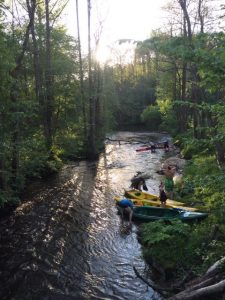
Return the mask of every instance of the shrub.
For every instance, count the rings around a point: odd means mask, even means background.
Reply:
[[[177,134],[178,130],[178,124],[177,119],[175,115],[172,111],[171,111],[166,114],[162,116],[162,124],[160,126],[160,130],[164,131],[168,131],[169,132],[173,135]]]
[[[158,130],[162,120],[161,119],[161,114],[158,106],[150,105],[142,112],[141,117],[141,121],[144,122],[149,130]]]
[[[222,256],[224,252],[224,242],[217,240],[213,240],[209,237],[212,230],[213,220],[210,218],[200,224],[193,225],[189,225],[178,220],[174,220],[167,224],[163,221],[159,221],[143,224],[140,227],[140,241],[142,245],[144,257],[148,263],[155,262],[166,270],[170,269],[174,275],[179,276],[184,271],[193,270],[191,271],[197,275],[204,271],[203,270],[208,268],[211,264]]]
[[[174,220],[167,224],[163,221],[159,221],[143,224],[140,229],[141,242],[143,246],[143,254],[146,260],[152,259],[165,268],[176,268],[180,263],[184,261],[186,256],[185,247],[190,231],[190,226],[178,220]]]

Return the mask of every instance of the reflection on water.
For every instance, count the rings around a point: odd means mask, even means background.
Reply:
[[[150,140],[161,141],[166,137],[162,135],[151,135],[144,133],[139,134],[121,132],[114,136],[107,142],[105,153],[101,155],[98,162],[92,163],[83,161],[78,164],[66,166],[60,174],[29,193],[26,203],[17,209],[16,213],[9,221],[5,220],[0,221],[1,239],[0,278],[1,282],[0,299],[55,299],[104,299],[133,300],[161,299],[158,295],[135,275],[133,266],[144,272],[145,264],[141,257],[141,249],[136,236],[137,229],[135,225],[130,229],[122,227],[121,221],[114,204],[114,195],[122,196],[125,188],[129,187],[131,178],[138,171],[143,172],[148,175],[146,181],[150,193],[158,193],[159,175],[155,172],[159,167],[163,151],[159,150],[155,153],[134,151],[139,147]]]

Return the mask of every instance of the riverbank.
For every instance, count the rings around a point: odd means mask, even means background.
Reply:
[[[149,285],[163,294],[166,298],[179,300],[206,299],[221,300],[225,292],[224,269],[224,247],[225,243],[224,234],[225,233],[223,207],[224,207],[224,194],[223,185],[221,180],[224,180],[223,170],[217,166],[215,157],[208,155],[202,154],[200,148],[200,154],[189,160],[184,170],[184,183],[191,187],[187,192],[186,197],[181,199],[197,205],[201,205],[201,209],[203,209],[209,213],[209,217],[203,222],[190,227],[178,222],[174,222],[166,225],[154,222],[140,229],[140,242],[142,243],[144,256],[146,260],[153,269],[154,266],[161,275],[157,281],[160,285],[148,280]],[[144,278],[145,282],[148,279]]]

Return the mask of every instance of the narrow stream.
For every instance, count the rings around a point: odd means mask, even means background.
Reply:
[[[134,223],[131,231],[128,235],[122,232],[121,221],[113,200],[114,196],[122,196],[125,188],[129,188],[131,178],[138,171],[143,172],[149,177],[146,181],[150,193],[158,193],[158,186],[160,177],[155,171],[160,168],[163,150],[157,150],[155,154],[149,151],[137,152],[135,150],[149,140],[159,142],[166,139],[167,135],[141,133],[119,132],[107,141],[104,154],[102,154],[98,162],[89,162],[83,161],[65,166],[61,172],[56,177],[40,183],[28,193],[26,199],[9,219],[4,218],[0,220],[0,300],[23,300],[54,300],[75,299],[79,300],[98,299],[132,300],[163,299],[134,274],[133,265],[144,274],[145,264],[141,256],[141,248],[136,238],[137,228]]]

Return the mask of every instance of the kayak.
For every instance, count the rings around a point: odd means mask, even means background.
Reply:
[[[151,195],[155,197],[151,199],[153,200],[148,199],[146,200],[142,199],[138,199],[132,198],[134,199],[127,197],[127,198],[132,201],[135,206],[146,206],[157,207],[161,207],[161,202],[160,202],[158,197],[154,195]],[[189,211],[197,211],[197,209],[192,207],[185,207],[180,205],[170,204],[169,205],[166,201],[166,208],[178,208]],[[114,199],[116,203],[125,198],[118,197],[115,197]]]
[[[137,152],[146,151],[151,150],[151,147],[144,147],[136,149]]]
[[[205,219],[208,215],[207,213],[199,212],[193,212],[180,209],[160,208],[159,207],[143,206],[142,207],[134,206],[133,211],[133,219],[142,222],[147,222],[159,220],[163,220],[167,221],[169,220],[178,219],[185,222],[197,221]]]
[[[144,147],[143,147],[136,149],[136,152],[139,152],[151,150],[151,146],[146,146]],[[155,147],[155,149],[164,149],[164,145],[156,144]]]
[[[155,195],[142,191],[136,190],[137,189],[133,189],[125,191],[125,196],[129,198],[132,198],[142,200],[148,200],[159,201],[161,203],[159,199],[159,196]],[[184,204],[183,202],[179,202],[174,200],[167,199],[167,204],[172,205],[183,206]]]
[[[142,191],[137,190],[135,189],[131,189],[133,190],[129,190],[125,191],[125,196],[130,199],[137,199],[141,201],[140,204],[142,201],[142,205],[153,206],[159,207],[161,206],[161,202],[159,198],[159,196],[155,195]],[[185,204],[182,202],[177,201],[168,199],[166,201],[166,208],[180,208],[180,207],[186,210],[193,211],[197,211],[198,209],[191,207],[184,207]]]

